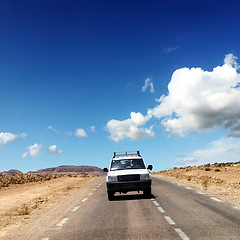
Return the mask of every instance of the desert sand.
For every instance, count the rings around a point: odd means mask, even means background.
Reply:
[[[18,228],[26,222],[39,215],[46,209],[58,203],[63,197],[68,195],[75,191],[80,189],[97,176],[83,175],[74,175],[74,177],[70,175],[55,179],[52,179],[48,181],[23,184],[18,185],[14,184],[9,185],[9,187],[0,188],[0,238],[5,236],[8,233]]]
[[[187,167],[183,168],[175,168],[170,170],[158,172],[154,173],[155,176],[159,176],[172,179],[172,180],[184,183],[192,186],[208,193],[215,195],[224,200],[237,205],[240,206],[240,162],[233,163],[222,163],[208,164],[200,166]]]

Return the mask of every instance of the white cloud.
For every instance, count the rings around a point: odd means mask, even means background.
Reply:
[[[26,152],[22,154],[22,158],[26,158],[28,156],[28,152]]]
[[[81,138],[82,137],[87,137],[87,134],[84,129],[79,129],[81,128],[75,130],[75,134],[76,136]]]
[[[1,132],[0,135],[0,144],[1,146],[5,145],[9,142],[15,141],[17,139],[17,135],[13,134],[9,132]]]
[[[126,138],[128,138],[132,140],[138,140],[143,139],[149,137],[154,137],[154,133],[152,130],[153,127],[147,128],[139,128],[142,126],[148,121],[148,119],[138,112],[138,113],[133,112],[130,114],[131,118],[126,120],[121,121],[113,119],[108,122],[105,128],[110,133],[110,137],[113,141],[118,142]]]
[[[25,132],[21,134],[20,133],[19,138],[26,138],[27,136],[27,134]]]
[[[23,152],[22,158],[26,158],[28,156],[32,158],[39,156],[41,153],[42,148],[43,148],[42,144],[39,144],[35,143],[34,145],[27,147],[28,151],[24,153]]]
[[[58,133],[58,131],[54,128],[52,127],[54,126],[48,126],[47,129],[52,131],[56,133]]]
[[[54,145],[50,146],[47,150],[47,152],[50,154],[61,154],[62,152],[62,150],[58,150],[56,145]]]
[[[237,58],[237,57],[232,54],[228,54],[225,56],[224,63],[225,64],[231,66],[229,67],[233,66],[234,68],[238,68],[239,67],[237,61],[236,62]]]
[[[158,105],[152,109],[149,109],[146,116],[139,113],[131,113],[131,118],[123,121],[115,120],[110,120],[107,124],[106,129],[110,134],[110,138],[117,142],[127,138],[134,140],[155,136],[151,129],[143,128],[147,121],[153,117],[159,119],[169,135],[178,135],[184,137],[188,132],[195,131],[200,132],[207,129],[213,129],[219,127],[223,127],[230,130],[229,136],[236,137],[240,137],[240,74],[237,72],[239,67],[236,61],[237,58],[231,54],[225,56],[224,65],[215,67],[212,71],[205,71],[200,68],[182,68],[175,71],[168,86],[168,96],[162,95],[157,101]],[[146,79],[145,86],[147,86],[151,80]],[[147,87],[142,90],[147,90]]]
[[[175,71],[168,86],[169,94],[166,96],[163,95],[158,101],[160,102],[158,106],[148,111],[148,118],[155,117],[162,120],[162,123],[168,133],[183,136],[190,131],[200,131],[206,129],[223,125],[231,129],[231,135],[239,136],[240,125],[239,121],[240,115],[240,88],[239,90],[240,75],[237,71],[238,66],[236,62],[236,57],[229,53],[225,58],[225,62],[223,66],[219,66],[215,68],[211,72],[205,71],[200,68],[182,68]]]
[[[96,127],[95,126],[91,126],[90,128],[93,133],[95,133],[96,129]]]
[[[145,83],[143,87],[142,86],[142,91],[145,92],[146,91],[149,86],[150,88],[150,92],[153,93],[154,93],[155,89],[154,91],[154,87],[153,84],[152,79],[148,78],[145,80]]]
[[[168,54],[175,51],[180,47],[178,46],[174,47],[164,48],[162,51],[166,54]]]
[[[0,146],[2,146],[8,144],[9,142],[13,142],[19,138],[24,138],[28,135],[25,133],[23,133],[19,135],[8,132],[0,132]]]
[[[240,151],[240,139],[230,137],[222,138],[209,144],[206,148],[203,148],[183,157],[179,159],[178,160],[179,166],[197,165],[201,165],[209,163],[222,162],[234,162],[239,161]]]

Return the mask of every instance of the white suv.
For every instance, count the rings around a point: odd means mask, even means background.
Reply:
[[[125,193],[132,191],[143,191],[144,194],[150,196],[151,194],[151,176],[148,170],[152,170],[152,165],[148,165],[147,169],[145,163],[141,156],[139,151],[129,152],[115,152],[110,164],[109,169],[105,168],[102,171],[107,172],[106,183],[107,187],[108,199],[112,200],[116,192]]]

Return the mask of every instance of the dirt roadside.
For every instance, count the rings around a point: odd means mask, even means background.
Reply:
[[[170,170],[153,173],[154,176],[159,177],[167,178],[175,181],[190,185],[196,188],[213,195],[217,196],[222,199],[233,204],[240,206],[240,161],[235,163],[216,163],[211,165],[209,164],[201,166],[197,166],[181,168],[175,168]]]
[[[94,176],[84,177],[80,176],[76,177],[66,177],[68,176],[57,179],[53,179],[47,182],[31,183],[20,185],[14,185],[8,188],[4,188],[0,190],[0,239],[32,239],[32,235],[36,236],[39,231],[40,234],[45,227],[55,223],[59,219],[67,212],[71,210],[71,203],[73,205],[83,197],[87,195],[91,189],[104,180],[103,177],[98,177]],[[68,201],[64,201],[67,197]]]

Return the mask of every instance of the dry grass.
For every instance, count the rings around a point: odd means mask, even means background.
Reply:
[[[208,164],[200,166],[196,166],[181,168],[176,168],[166,171],[162,171],[153,174],[175,179],[178,181],[184,182],[188,184],[201,189],[220,196],[230,202],[240,205],[240,162],[236,162],[234,163],[222,163]]]
[[[65,177],[66,175],[69,177],[78,177],[79,175],[82,177],[86,177],[90,176],[86,173],[83,173],[79,174],[18,174],[14,175],[4,174],[0,174],[0,189],[6,187],[8,187],[12,185],[21,184],[32,183],[36,182],[40,182],[51,181],[49,180]]]
[[[25,176],[24,177],[22,173],[20,176],[15,175],[11,176],[3,176],[2,180],[6,179],[11,182],[7,187],[2,187],[0,191],[0,238],[1,236],[1,231],[5,228],[15,224],[31,217],[31,215],[50,205],[54,204],[62,198],[62,196],[68,195],[72,191],[81,188],[86,182],[94,177],[87,174],[77,174],[65,175],[63,174],[55,176],[43,175],[37,174],[36,177],[33,173],[32,176]],[[33,182],[29,182],[18,184],[17,183],[16,179],[31,179],[35,180]]]

